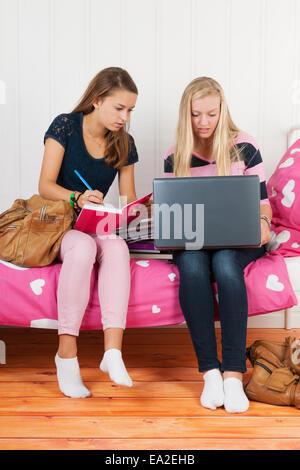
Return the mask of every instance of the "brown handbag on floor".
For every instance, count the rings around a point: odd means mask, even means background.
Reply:
[[[255,361],[264,358],[273,364],[277,367],[289,367],[296,374],[300,375],[300,340],[298,340],[294,337],[288,336],[283,343],[260,340],[255,341],[251,346],[247,348],[246,354],[252,365],[254,365]]]
[[[245,388],[245,392],[249,399],[265,403],[277,405],[293,405],[297,408],[300,408],[300,367],[299,362],[300,342],[294,337],[285,337],[285,341],[281,343],[262,340],[255,341],[251,346],[247,348],[247,356],[253,366],[253,371],[250,379]]]
[[[40,267],[49,265],[54,261],[58,254],[63,236],[67,231],[71,229],[76,219],[76,215],[74,210],[68,202],[62,200],[58,201],[53,201],[45,199],[38,195],[33,195],[30,199],[26,200],[20,199],[16,199],[10,209],[0,214],[0,259],[4,260],[23,267]]]
[[[300,391],[299,376],[293,373],[289,367],[277,367],[265,359],[261,358],[255,360],[252,375],[248,383],[245,388],[245,392],[248,398],[252,400],[274,405],[295,406],[296,408],[300,408]]]

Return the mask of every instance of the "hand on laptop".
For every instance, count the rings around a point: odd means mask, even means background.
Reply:
[[[271,233],[267,222],[263,219],[261,219],[261,246],[269,242],[271,237]]]

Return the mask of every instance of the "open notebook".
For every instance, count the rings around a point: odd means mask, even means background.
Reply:
[[[101,235],[110,235],[118,228],[126,226],[131,222],[140,216],[139,205],[143,204],[150,199],[152,193],[147,195],[125,206],[121,209],[103,205],[89,204],[85,204],[80,213],[75,224],[74,228],[85,233]]]

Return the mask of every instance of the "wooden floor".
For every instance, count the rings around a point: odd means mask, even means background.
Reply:
[[[201,407],[199,399],[203,385],[202,375],[198,373],[194,354],[188,332],[183,328],[137,329],[127,330],[124,339],[123,358],[134,383],[132,388],[116,386],[108,380],[108,376],[99,370],[99,362],[103,352],[102,332],[82,332],[79,339],[79,359],[83,380],[93,394],[89,399],[71,399],[63,396],[58,389],[53,358],[57,347],[57,331],[19,328],[0,328],[0,338],[7,343],[6,365],[0,365],[0,449],[53,449],[115,449],[227,449],[300,449],[300,411],[292,407],[281,407],[252,402],[248,411],[242,414],[229,414],[222,408],[212,411]],[[300,337],[300,330],[266,330],[248,329],[248,344],[261,338],[279,341],[290,335]],[[250,368],[245,376],[245,383],[249,378]],[[220,343],[220,334],[218,330],[218,343]]]

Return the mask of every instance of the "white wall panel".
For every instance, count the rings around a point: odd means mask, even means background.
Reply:
[[[192,62],[193,40],[191,27],[192,25],[193,2],[190,0],[186,1],[180,0],[166,0],[158,3],[158,19],[159,37],[157,55],[158,53],[157,98],[156,104],[157,110],[156,114],[157,126],[156,140],[157,150],[157,155],[156,176],[162,176],[163,172],[163,158],[168,149],[174,144],[175,134],[178,118],[178,112],[181,97],[185,87],[192,80]]]
[[[229,93],[230,89],[230,42],[231,0],[226,0],[222,1],[216,0],[212,0],[208,2],[204,0],[195,0],[194,5],[194,13],[192,18],[193,28],[193,35],[192,40],[194,44],[193,51],[193,62],[194,60],[193,73],[194,76],[206,76],[214,78],[223,86],[228,100],[230,99]]]
[[[94,75],[104,68],[112,66],[120,66],[121,58],[121,0],[115,0],[111,3],[106,0],[88,0],[89,17],[88,24],[88,34],[89,40],[86,53],[89,55],[90,62],[89,75],[89,79],[92,79]]]
[[[119,61],[111,65],[121,66],[127,70],[136,84],[139,91],[136,107],[131,115],[130,124],[130,133],[134,137],[140,160],[135,169],[137,195],[141,196],[152,191],[152,179],[144,175],[155,175],[156,151],[157,144],[156,139],[156,100],[157,86],[156,79],[157,73],[156,52],[157,28],[156,1],[144,3],[139,0],[131,0],[127,2],[121,2],[119,26],[117,22],[111,32],[112,39],[119,30]],[[117,177],[107,197],[108,201],[115,204],[118,202],[118,184]]]
[[[53,44],[52,74],[53,112],[55,116],[60,113],[65,112],[70,112],[75,106],[83,92],[89,80],[87,71],[88,63],[86,51],[87,51],[86,15],[88,10],[86,6],[90,4],[85,0],[49,0],[52,6],[53,24],[52,38]]]
[[[5,95],[3,104],[0,104],[0,161],[1,165],[0,170],[0,210],[5,210],[20,193],[20,143],[19,139],[20,131],[20,116],[19,67],[19,57],[18,44],[19,40],[18,1],[14,0],[8,2],[5,0],[0,0],[0,80],[4,83],[5,89]]]
[[[291,91],[294,78],[293,74],[294,70],[294,56],[293,52],[295,45],[295,24],[294,20],[295,4],[295,0],[287,0],[284,2],[275,2],[271,0],[266,0],[265,40],[264,78],[263,89],[263,97],[261,105],[262,121],[262,147],[266,162],[265,162],[267,177],[271,176],[274,167],[286,149],[286,136],[291,125],[291,118],[292,102]]]
[[[254,137],[260,145],[260,102],[263,70],[264,66],[263,55],[263,48],[261,43],[262,33],[262,26],[264,18],[263,0],[254,0],[250,2],[247,0],[232,0],[231,17],[231,37],[230,72],[230,97],[228,101],[229,106],[232,117],[237,126]]]
[[[49,119],[49,94],[50,78],[49,55],[49,21],[48,16],[45,12],[45,7],[48,14],[48,1],[42,2],[38,0],[19,1],[19,68],[18,72],[19,90],[19,103],[18,116],[19,120],[20,162],[20,197],[27,198],[38,191],[38,182],[43,152],[43,141],[44,127]]]
[[[43,136],[52,119],[59,113],[71,111],[95,74],[103,68],[114,65],[126,68],[132,76],[140,90],[137,105],[131,119],[131,132],[135,139],[141,162],[136,166],[137,192],[140,195],[151,190],[153,177],[162,175],[164,154],[174,140],[180,98],[185,87],[194,77],[202,75],[212,76],[223,85],[233,118],[240,127],[254,136],[261,148],[268,178],[286,148],[286,137],[289,129],[300,125],[300,34],[299,30],[300,0],[167,0],[39,0],[0,0],[0,80],[6,84],[6,101],[0,105],[0,210],[6,209],[16,197],[26,197],[36,192],[43,151]],[[109,202],[117,203],[118,189],[115,183],[109,194]]]
[[[295,0],[294,12],[292,12],[294,24],[293,26],[294,36],[294,45],[290,53],[292,57],[293,65],[294,68],[293,73],[293,77],[291,91],[292,112],[291,113],[291,126],[292,128],[300,126],[300,30],[299,26],[300,12],[300,2]]]
[[[139,155],[139,163],[136,167],[135,174],[136,178],[137,195],[141,195],[152,191],[152,180],[145,181],[144,175],[147,174],[155,175],[156,151],[157,146],[156,137],[156,131],[157,123],[156,119],[157,73],[157,14],[157,0],[145,3],[138,0],[131,0],[131,2],[122,2],[121,29],[122,33],[121,66],[125,68],[130,74],[138,87],[139,93],[135,109],[132,113],[130,125],[130,131],[135,140]]]

